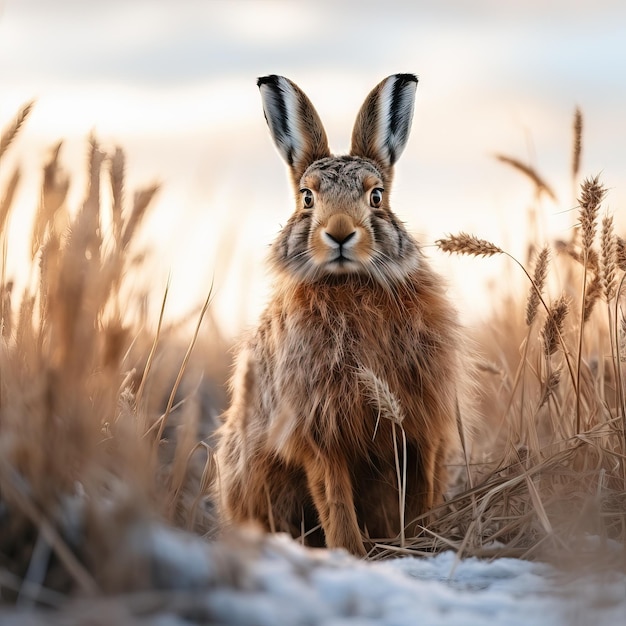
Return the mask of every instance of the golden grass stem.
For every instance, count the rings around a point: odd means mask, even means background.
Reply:
[[[19,168],[15,168],[6,187],[6,190],[3,196],[0,200],[0,233],[4,233],[7,220],[20,179],[20,172]]]
[[[581,186],[581,195],[579,201],[580,210],[579,214],[582,239],[583,276],[581,290],[581,307],[576,368],[576,389],[580,390],[582,356],[584,335],[584,324],[589,315],[587,299],[590,295],[587,291],[588,264],[595,238],[597,225],[596,225],[600,204],[607,190],[599,183],[599,177],[585,179]],[[581,433],[581,393],[576,394],[575,433]]]
[[[202,308],[199,316],[198,321],[191,340],[183,360],[169,398],[164,414],[160,420],[156,442],[155,449],[157,448],[162,437],[166,422],[168,417],[171,412],[175,397],[182,380],[185,371],[198,337],[202,322],[211,302],[213,293],[213,284],[212,282],[209,291]]]
[[[537,288],[531,287],[527,300],[526,315],[526,325],[531,327],[536,317],[539,304],[538,292],[542,293],[547,275],[549,255],[549,247],[545,245],[537,256],[533,277],[533,281]]]
[[[538,173],[534,168],[521,162],[518,159],[501,154],[496,154],[495,158],[501,162],[512,167],[530,179],[535,186],[538,195],[545,193],[551,200],[555,201],[557,200],[556,195],[552,189]]]
[[[28,116],[29,116],[34,105],[34,100],[25,105],[19,110],[17,115],[12,122],[0,137],[0,160],[6,152],[11,144],[17,136]]]
[[[572,182],[575,189],[580,170],[582,147],[583,117],[580,108],[576,107],[574,115],[573,132],[572,161]]]
[[[621,278],[618,284],[614,301],[613,335],[615,340],[615,356],[614,360],[617,371],[616,385],[617,389],[618,407],[618,411],[621,415],[622,437],[623,449],[626,455],[626,400],[624,390],[624,383],[622,375],[622,358],[626,358],[622,356],[621,349],[621,343],[619,337],[619,316],[620,310],[619,306],[621,294],[626,280],[626,273],[623,273]],[[626,491],[626,459],[622,460],[623,476],[623,487]]]
[[[148,355],[141,380],[135,396],[135,403],[136,411],[142,415],[141,432],[144,433],[146,429],[145,416],[141,410],[141,404],[148,377],[151,370],[156,351],[161,333],[162,325],[164,318],[164,314],[170,286],[171,278],[169,274],[161,303],[156,333],[153,340],[150,351]]]
[[[406,498],[407,472],[407,444],[405,431],[401,424],[399,425],[402,436],[402,467],[400,462],[395,419],[391,421],[394,446],[394,454],[398,486],[399,511],[400,529],[400,543],[403,548],[405,545],[405,520]]]

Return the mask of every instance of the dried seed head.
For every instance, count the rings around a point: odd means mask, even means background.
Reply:
[[[548,379],[544,383],[543,394],[539,406],[541,409],[554,394],[560,382],[561,378],[561,370],[562,369],[558,368],[550,372]]]
[[[564,320],[569,311],[569,305],[564,296],[560,296],[552,305],[548,311],[548,315],[541,332],[545,352],[546,356],[550,356],[555,353],[558,346],[560,336],[562,335]]]
[[[505,253],[502,249],[487,241],[462,232],[457,235],[450,235],[446,238],[439,239],[435,243],[442,251],[450,253],[465,254],[476,256],[490,256]]]
[[[583,119],[581,110],[577,107],[574,114],[573,133],[572,167],[572,177],[575,182],[579,174],[582,148],[582,137]]]
[[[530,289],[527,301],[526,314],[526,322],[527,326],[531,326],[536,316],[538,307],[540,302],[540,295],[543,291],[545,281],[547,274],[549,255],[549,248],[545,245],[537,257],[533,278],[533,284]]]
[[[613,217],[608,215],[602,219],[601,241],[600,272],[601,287],[605,298],[607,302],[611,300],[615,293],[616,254],[616,240],[613,229]]]
[[[34,105],[34,101],[31,101],[22,107],[13,121],[5,130],[0,137],[0,158],[2,157],[19,133],[22,126],[29,115]]]
[[[593,278],[587,285],[584,296],[584,300],[583,323],[587,322],[590,317],[594,307],[602,292],[602,287],[600,275],[596,274]]]
[[[377,376],[371,369],[364,367],[360,367],[357,372],[358,379],[361,385],[365,395],[369,402],[375,407],[381,417],[401,425],[404,419],[404,415],[399,400],[390,388],[386,381]]]
[[[606,189],[599,181],[599,177],[597,176],[591,179],[586,179],[581,186],[581,195],[579,199],[580,213],[580,223],[582,235],[582,240],[583,254],[587,254],[592,248],[595,239],[597,218],[600,204],[606,193]]]
[[[622,271],[626,271],[626,240],[625,240],[617,235],[615,243],[616,245],[616,261],[618,268]]]

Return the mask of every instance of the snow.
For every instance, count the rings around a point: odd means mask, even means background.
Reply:
[[[551,626],[561,624],[572,626],[615,624],[624,623],[626,615],[626,575],[619,573],[588,572],[576,578],[569,577],[549,564],[502,558],[490,561],[473,558],[458,560],[452,551],[428,558],[407,557],[377,562],[360,561],[340,551],[306,551],[286,537],[277,536],[268,540],[260,557],[248,565],[249,590],[218,589],[207,598],[210,615],[218,622],[228,624],[246,624],[252,626],[289,625],[368,626],[451,625],[468,626],[491,624]]]
[[[58,612],[0,611],[0,623],[9,626],[40,624],[72,626],[86,623],[173,626],[209,623],[248,626],[476,626],[480,625],[587,626],[615,626],[626,623],[626,574],[623,568],[557,568],[546,563],[500,558],[491,560],[472,558],[460,559],[451,551],[430,557],[402,557],[377,561],[358,560],[341,550],[310,550],[284,535],[263,536],[241,532],[212,543],[194,535],[156,524],[143,527],[143,533],[130,532],[125,552],[150,565],[153,573],[151,589],[99,598],[77,598]],[[624,560],[623,548],[617,544],[609,545],[611,556]]]

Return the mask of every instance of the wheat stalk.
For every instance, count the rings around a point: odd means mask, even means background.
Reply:
[[[582,235],[583,272],[581,306],[581,322],[578,339],[577,368],[577,389],[580,393],[582,353],[583,349],[584,323],[588,319],[594,304],[600,292],[599,282],[593,281],[589,287],[587,283],[588,260],[594,244],[597,226],[597,218],[601,202],[607,190],[599,183],[599,176],[588,178],[581,184],[581,194],[579,200],[579,207],[580,227]],[[580,432],[581,420],[581,394],[577,392],[576,407],[576,433]]]
[[[583,298],[584,302],[583,314],[582,318],[583,324],[588,321],[595,305],[602,293],[602,282],[599,274],[595,274],[592,279],[592,280],[587,283],[587,287]]]
[[[34,105],[34,101],[31,101],[23,106],[19,111],[17,115],[11,123],[5,130],[0,137],[0,160],[6,152],[11,144],[19,133],[28,116],[29,116]]]
[[[613,217],[607,214],[602,221],[601,239],[600,272],[601,286],[605,300],[609,302],[615,294],[616,255],[617,253],[616,240],[613,228]]]
[[[112,215],[113,234],[118,250],[123,248],[122,242],[123,220],[122,212],[123,208],[125,185],[125,156],[123,150],[117,146],[114,153],[111,157],[109,163],[109,171],[111,187],[111,193],[113,202],[111,207]]]
[[[387,419],[394,423],[401,425],[404,419],[404,414],[402,410],[400,402],[385,380],[376,375],[371,369],[362,366],[357,369],[357,377],[366,398],[376,409],[380,417]]]
[[[541,409],[555,393],[560,383],[561,379],[561,370],[558,368],[549,373],[548,379],[545,381],[544,385],[543,394],[540,401],[538,409]]]
[[[582,238],[582,245],[583,255],[587,255],[593,246],[597,229],[597,218],[601,203],[606,193],[606,189],[599,181],[599,176],[592,178],[588,178],[581,184],[581,194],[579,198],[579,215]]]
[[[549,357],[555,353],[559,344],[559,338],[563,333],[563,327],[565,319],[569,311],[569,305],[564,296],[560,296],[552,305],[549,309],[547,317],[541,331],[541,335],[543,343],[545,356]]]
[[[531,287],[527,300],[526,313],[526,325],[530,327],[536,317],[538,307],[540,303],[539,295],[542,293],[547,275],[549,255],[549,250],[548,246],[544,246],[537,257],[533,278],[534,286]]]
[[[617,266],[621,271],[626,272],[626,240],[618,236],[617,235],[615,242],[616,250],[616,254],[615,259]]]
[[[515,158],[500,154],[496,154],[495,157],[499,161],[508,165],[520,172],[531,180],[534,184],[538,195],[544,193],[555,202],[557,200],[556,195],[550,187],[534,168],[521,162]]]
[[[133,207],[130,215],[125,223],[121,240],[122,242],[122,248],[126,248],[130,242],[135,232],[145,215],[147,207],[149,206],[159,189],[159,184],[154,184],[144,189],[136,192],[134,196]]]
[[[449,235],[445,238],[438,239],[435,243],[443,252],[489,257],[498,254],[504,254],[503,250],[494,244],[486,240],[462,232],[457,235]]]
[[[20,179],[20,171],[17,167],[13,172],[10,178],[3,196],[0,200],[0,233],[4,233],[7,220]]]
[[[575,184],[579,174],[580,168],[582,149],[582,141],[583,119],[581,110],[577,107],[574,114],[573,133],[572,160],[572,180]]]

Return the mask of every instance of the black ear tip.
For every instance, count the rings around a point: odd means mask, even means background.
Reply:
[[[257,78],[257,83],[256,83],[259,88],[264,85],[276,86],[278,83],[280,77],[277,75],[271,74],[273,75],[269,75]]]
[[[414,74],[410,73],[402,73],[394,75],[394,77],[401,87],[410,83],[418,83],[418,76]]]

